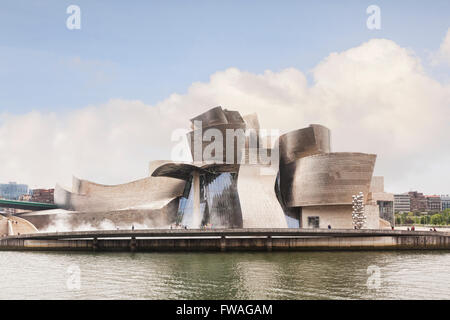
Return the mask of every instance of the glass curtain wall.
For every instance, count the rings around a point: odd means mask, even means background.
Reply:
[[[278,171],[278,173],[275,185],[275,192],[278,200],[284,212],[288,228],[301,228],[301,218],[302,212],[301,207],[294,207],[290,208],[285,206],[281,196],[280,183],[280,174]]]
[[[242,228],[242,217],[236,183],[237,173],[225,172],[227,173],[200,175],[200,208],[202,219],[201,226],[193,226],[193,207],[194,199],[192,183],[192,176],[187,183],[182,198],[181,196],[178,212],[177,223],[190,228],[206,227],[211,228]]]

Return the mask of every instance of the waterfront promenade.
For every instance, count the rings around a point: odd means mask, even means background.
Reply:
[[[450,232],[413,231],[382,229],[377,230],[369,229],[356,230],[352,229],[313,229],[267,228],[251,228],[247,229],[150,229],[128,230],[105,230],[83,231],[61,232],[38,233],[8,236],[3,239],[22,239],[47,240],[76,239],[85,238],[90,239],[132,237],[152,238],[183,237],[197,237],[201,238],[208,237],[220,237],[224,236],[233,237],[259,237],[263,236],[290,237],[294,236],[299,237],[323,236],[344,237],[362,237],[385,236],[431,236],[435,235],[450,236]]]
[[[397,230],[305,229],[265,229],[211,229],[207,230],[193,229],[108,230],[63,232],[39,233],[3,237],[0,241],[0,250],[43,250],[116,251],[278,251],[327,250],[388,250],[421,249],[433,249],[450,250],[450,232],[413,231]]]

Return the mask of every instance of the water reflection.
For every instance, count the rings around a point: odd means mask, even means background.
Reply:
[[[83,253],[0,252],[0,299],[229,299],[450,299],[450,252],[431,252],[338,252],[258,253],[108,253],[89,254]],[[67,268],[72,265],[79,266],[81,273],[81,290],[68,290],[67,283],[69,276]],[[367,268],[372,265],[379,266],[381,283],[379,289],[368,289],[366,284],[368,277]]]

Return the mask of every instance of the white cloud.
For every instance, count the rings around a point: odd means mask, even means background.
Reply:
[[[91,106],[63,114],[47,114],[36,112],[16,116],[5,114],[0,116],[0,176],[3,181],[12,180],[29,183],[35,186],[51,186],[58,182],[70,184],[71,174],[103,183],[119,183],[146,176],[149,159],[169,159],[174,143],[170,141],[171,132],[177,128],[189,128],[189,118],[218,105],[239,110],[242,114],[258,112],[262,127],[277,128],[286,131],[307,126],[311,123],[319,123],[328,126],[332,131],[333,151],[358,151],[378,154],[376,173],[384,175],[387,189],[398,192],[416,188],[429,193],[448,192],[450,154],[447,131],[450,120],[450,88],[433,79],[423,71],[420,60],[410,51],[389,40],[375,39],[341,53],[332,53],[312,70],[314,83],[309,85],[303,72],[292,68],[278,72],[266,71],[262,74],[255,74],[232,68],[213,74],[207,83],[193,83],[185,95],[174,94],[155,106],[150,106],[138,101],[112,100],[101,106]]]
[[[443,40],[437,53],[432,54],[431,58],[433,66],[434,65],[445,64],[449,66],[450,66],[450,28],[449,28]]]

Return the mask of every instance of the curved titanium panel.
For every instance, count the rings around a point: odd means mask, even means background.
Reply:
[[[238,111],[223,110],[219,106],[191,120],[203,120],[202,127],[195,127],[194,130],[188,133],[187,137],[191,152],[194,162],[212,161],[218,163],[227,163],[227,148],[229,148],[229,144],[227,144],[227,132],[233,134],[233,139],[230,143],[233,149],[228,164],[235,164],[248,163],[249,153],[250,147],[254,148],[260,143],[259,130],[259,122],[256,114],[250,114],[242,117]],[[216,140],[221,138],[220,151],[214,147],[219,147]],[[222,112],[226,119],[218,116]],[[222,152],[222,156],[216,152]]]
[[[169,177],[189,181],[193,171],[197,171],[201,174],[215,174],[225,172],[237,172],[239,167],[238,165],[220,164],[205,164],[199,165],[184,163],[166,163],[153,171],[152,176],[155,177]]]
[[[168,163],[164,164],[152,172],[152,177],[169,177],[182,180],[189,181],[191,176],[192,172],[197,171],[204,174],[208,173],[209,171],[204,169],[200,166],[192,164],[184,163],[176,163]]]
[[[211,125],[227,124],[228,122],[226,115],[223,110],[221,106],[219,106],[211,109],[191,119],[190,120],[194,126],[194,121],[202,121],[202,127],[213,126]]]
[[[234,111],[225,109],[223,111],[227,119],[227,121],[229,124],[236,123],[234,124],[240,123],[244,123],[244,120],[238,111]]]
[[[363,191],[365,199],[367,199],[376,158],[376,155],[372,154],[354,153],[343,152],[341,153],[334,153],[320,154],[302,158],[295,161],[295,166],[293,172],[293,183],[290,192],[286,194],[284,199],[288,207],[323,205],[330,205],[351,204],[353,195]]]
[[[308,156],[316,154],[329,153],[330,151],[330,130],[324,126],[318,125],[310,125],[309,127],[289,132],[281,136],[278,141],[279,145],[280,160],[279,164],[280,178],[280,187],[282,199],[285,203],[289,203],[290,195],[292,193],[294,177],[294,173],[296,168],[296,160]]]
[[[149,176],[151,176],[154,171],[159,167],[167,163],[171,163],[174,161],[168,160],[152,160],[154,161],[150,161],[149,166]]]
[[[176,214],[178,206],[178,198],[175,198],[160,209],[134,208],[116,210],[90,211],[69,211],[58,209],[28,213],[23,215],[23,218],[31,222],[41,231],[45,230],[50,231],[68,231],[94,229],[130,229],[133,225],[137,228],[168,228],[176,219]]]
[[[176,197],[181,196],[185,185],[184,181],[176,179],[164,177],[148,177],[143,179],[120,185],[104,185],[98,184],[85,180],[74,178],[76,193],[72,193],[57,185],[54,194],[55,202],[59,207],[72,210],[83,211],[91,211],[114,210],[129,208],[160,209]]]
[[[72,194],[76,194],[67,190],[58,184],[57,183],[54,189],[54,202],[59,208],[68,209],[73,209],[71,205],[71,198]]]
[[[281,206],[276,196],[275,190],[276,174],[271,175],[261,174],[262,166],[241,165],[239,170],[237,186],[242,214],[243,228],[264,228],[268,227],[275,228],[288,228],[285,216]]]
[[[324,126],[312,124],[309,127],[292,131],[280,136],[279,140],[280,158],[280,164],[284,165],[292,162],[300,158],[316,154],[326,153],[330,153],[330,130]]]
[[[245,131],[246,127],[245,122],[240,123],[230,123],[213,125],[194,130],[188,133],[187,137],[191,152],[194,162],[205,161],[213,161],[215,156],[213,153],[211,158],[205,155],[205,149],[211,145],[210,149],[216,144],[215,138],[221,138],[222,148],[222,156],[221,161],[226,164],[227,140],[227,130],[234,130],[232,132],[240,135],[233,137],[234,157],[234,163],[237,163],[238,149],[243,153],[245,149],[246,143]],[[211,141],[207,141],[205,138],[205,134],[212,134]],[[216,137],[216,130],[219,130],[221,136]],[[201,150],[196,150],[198,144]],[[195,139],[201,140],[196,142]],[[207,130],[211,130],[208,133]]]
[[[260,128],[260,126],[257,114],[255,113],[251,113],[253,114],[250,114],[243,116],[243,120],[245,121],[247,130],[248,129],[252,129],[259,130]]]

